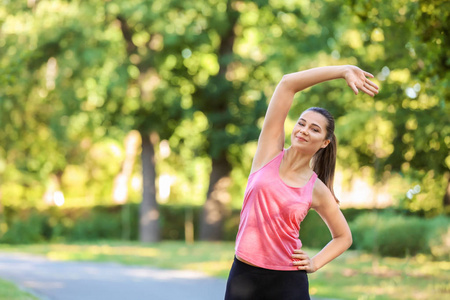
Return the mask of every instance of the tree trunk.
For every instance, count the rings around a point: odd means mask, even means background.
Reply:
[[[204,205],[201,218],[200,237],[201,240],[221,240],[223,233],[223,222],[227,212],[226,207],[226,203],[230,201],[230,197],[228,190],[231,180],[229,176],[231,171],[231,166],[226,157],[225,150],[221,150],[224,152],[217,158],[212,158],[212,170],[210,178],[210,182],[207,195],[207,199]],[[218,51],[219,71],[215,78],[219,78],[223,83],[227,82],[226,76],[226,72],[233,55],[233,48],[236,36],[235,29],[240,13],[233,8],[233,0],[227,0],[227,6],[228,28],[223,33],[221,37],[221,43]],[[229,95],[223,94],[218,98],[217,107],[212,113],[225,113]],[[225,129],[226,124],[214,124],[213,122],[212,126],[216,131]]]
[[[444,211],[447,215],[450,214],[450,178],[449,178],[445,194],[443,198],[443,201]]]
[[[216,240],[221,240],[223,235],[223,223],[228,212],[227,205],[230,201],[230,196],[228,190],[231,180],[229,176],[231,171],[231,166],[223,155],[221,157],[212,160],[212,170],[210,178],[210,183],[207,195],[207,199],[204,205],[201,219],[200,236],[200,240],[207,240],[211,241]]]
[[[142,153],[143,191],[143,198],[140,207],[140,223],[139,234],[141,242],[156,242],[160,240],[159,216],[159,212],[156,200],[156,190],[155,181],[156,177],[154,147],[147,133],[140,132],[142,140]]]

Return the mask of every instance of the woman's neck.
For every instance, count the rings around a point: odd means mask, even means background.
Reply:
[[[283,170],[284,170],[290,173],[295,173],[300,174],[306,172],[311,172],[310,163],[312,156],[306,154],[290,146],[285,152],[282,163],[283,165]]]

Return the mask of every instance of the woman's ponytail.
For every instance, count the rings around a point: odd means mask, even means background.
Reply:
[[[337,143],[335,135],[333,133],[329,144],[325,147],[316,152],[312,159],[312,167],[313,171],[317,174],[319,179],[328,187],[336,201],[339,203],[339,201],[335,195],[333,186],[335,169],[336,163]]]
[[[326,139],[330,140],[330,143],[324,148],[322,148],[315,153],[312,159],[312,167],[313,171],[317,174],[319,179],[328,187],[331,192],[337,203],[339,203],[339,201],[335,195],[333,187],[334,178],[336,162],[337,144],[337,140],[334,131],[335,126],[334,119],[330,113],[326,110],[322,108],[316,107],[312,107],[306,110],[309,111],[313,111],[322,114],[327,120],[327,134]]]

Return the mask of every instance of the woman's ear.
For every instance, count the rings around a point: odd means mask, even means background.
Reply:
[[[330,141],[331,140],[328,139],[324,140],[322,145],[321,148],[326,148],[330,142]]]

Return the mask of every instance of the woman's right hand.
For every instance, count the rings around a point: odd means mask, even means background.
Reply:
[[[373,97],[376,94],[378,94],[378,86],[366,77],[374,78],[373,75],[355,66],[350,65],[345,68],[343,77],[347,82],[348,86],[353,90],[356,95],[358,94],[359,90]]]

